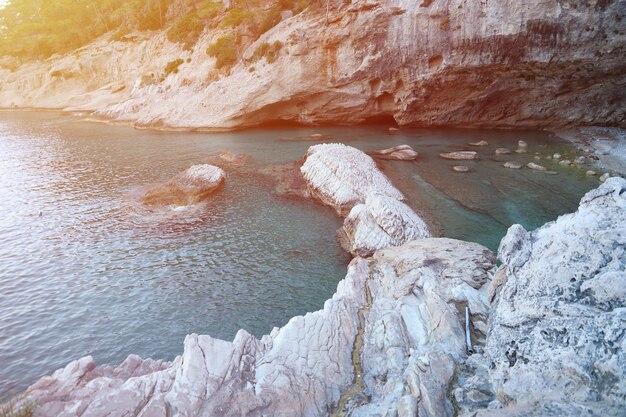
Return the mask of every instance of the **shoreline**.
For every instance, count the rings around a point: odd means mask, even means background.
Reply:
[[[369,190],[370,182],[354,184],[350,180],[364,177],[351,170],[378,170],[367,163],[355,164],[337,173],[327,163],[353,160],[350,154],[318,157],[309,149],[303,173],[318,199],[334,208],[341,217],[350,212],[343,224],[351,243],[373,251],[370,257],[355,256],[349,264],[346,277],[339,282],[336,291],[320,310],[291,318],[287,324],[258,339],[243,330],[239,331],[232,342],[191,334],[185,338],[184,353],[170,362],[129,356],[121,365],[96,365],[90,356],[77,360],[32,385],[26,392],[31,400],[45,405],[40,416],[73,416],[77,413],[87,416],[116,415],[138,407],[142,416],[167,415],[173,410],[175,415],[253,415],[258,403],[264,403],[263,412],[276,413],[293,410],[295,415],[322,416],[327,409],[341,415],[348,412],[366,416],[371,407],[397,408],[400,416],[416,415],[409,410],[434,407],[428,415],[446,416],[452,390],[456,401],[471,410],[483,408],[466,402],[457,394],[458,388],[470,395],[472,391],[452,379],[457,366],[468,366],[471,357],[478,373],[487,373],[482,352],[488,348],[489,294],[502,292],[502,274],[511,274],[522,265],[545,261],[520,261],[527,237],[512,226],[500,245],[502,266],[496,271],[495,255],[482,245],[447,238],[411,237],[403,214],[393,202],[397,192],[388,180],[381,178],[373,182],[380,190]],[[468,357],[465,351],[465,335],[459,326],[458,302],[469,305],[472,313],[474,348],[479,352]],[[626,183],[623,179],[614,179],[589,192],[581,201],[581,205],[617,193]],[[408,242],[387,243],[384,239],[368,239],[393,224],[403,224],[399,229],[389,228],[394,237],[399,230]],[[389,195],[381,207],[367,201],[381,193]],[[415,373],[422,388],[415,393],[408,370]],[[562,218],[577,216],[577,212],[541,226],[541,230],[557,227]],[[489,396],[489,406],[504,407],[492,392]],[[436,310],[425,313],[418,308],[420,302]],[[418,323],[429,330],[424,334],[414,328]],[[317,149],[335,149],[338,145],[318,145]],[[561,239],[560,232],[543,239]],[[389,351],[404,346],[390,357]],[[399,387],[389,392],[388,384]],[[358,236],[369,236],[361,242]],[[112,404],[110,398],[121,398]]]

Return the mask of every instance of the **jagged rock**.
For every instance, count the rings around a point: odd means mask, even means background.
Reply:
[[[510,162],[505,162],[503,165],[503,167],[511,169],[521,169],[522,165],[521,164],[517,162],[513,162],[509,161]]]
[[[402,160],[409,161],[414,160],[418,158],[419,154],[408,145],[399,145],[394,147],[382,150],[369,152],[370,155],[375,157],[379,159],[398,160]]]
[[[207,198],[213,192],[223,185],[225,178],[224,171],[218,167],[206,164],[208,165],[194,165],[165,183],[151,188],[144,195],[141,200],[145,205],[189,205],[196,204]]]
[[[511,153],[510,149],[506,148],[497,148],[495,152],[496,155],[504,155],[511,154]]]
[[[489,270],[494,267],[495,256],[481,245],[453,240],[432,238],[410,242],[403,246],[378,252],[368,260],[357,258],[350,264],[346,278],[339,283],[336,294],[325,303],[323,310],[292,318],[286,325],[259,340],[242,330],[229,342],[198,335],[186,336],[184,354],[171,362],[158,362],[131,357],[119,367],[95,366],[90,356],[75,362],[36,383],[27,392],[28,397],[38,404],[37,417],[89,417],[135,415],[142,417],[189,416],[325,416],[340,402],[351,405],[353,416],[372,415],[371,410],[419,409],[420,415],[451,416],[451,407],[446,398],[447,386],[453,375],[455,365],[465,357],[463,318],[457,312],[457,303],[469,303],[478,320],[486,320],[488,309],[485,297]],[[348,389],[358,376],[363,382],[362,389],[369,399],[365,404],[348,401],[353,392]],[[359,362],[353,362],[355,345],[361,349]]]
[[[341,144],[321,144],[310,147],[307,152],[306,159],[300,170],[309,185],[311,192],[325,204],[331,206],[340,214],[346,214],[357,204],[364,203],[368,195],[375,194],[386,196],[402,201],[404,197],[378,169],[373,159],[360,150]]]
[[[533,162],[531,162],[527,164],[527,167],[534,170],[544,171],[548,170],[546,168],[541,165],[537,164]]]
[[[439,156],[445,159],[458,160],[471,160],[478,159],[478,155],[477,152],[473,151],[458,151],[454,152],[440,153]]]
[[[576,213],[565,215],[533,232],[527,232],[519,225],[512,226],[497,251],[504,275],[491,310],[486,348],[487,362],[493,364],[490,373],[493,389],[498,399],[505,407],[499,415],[521,416],[526,415],[577,415],[616,416],[623,413],[626,394],[626,358],[624,326],[626,317],[626,179],[612,178],[584,196]],[[478,416],[496,415],[488,411],[479,411]]]
[[[470,171],[470,168],[462,165],[452,166],[452,170],[456,172],[465,173]]]
[[[365,203],[354,206],[344,221],[341,236],[346,236],[346,240],[340,239],[345,249],[356,256],[369,256],[379,249],[403,244],[408,241],[431,236],[428,228],[421,218],[414,213],[406,204],[389,197],[374,194],[367,197]]]
[[[476,142],[471,142],[470,145],[473,146],[479,146],[477,147],[483,146],[487,146],[490,144],[487,141],[483,140]]]

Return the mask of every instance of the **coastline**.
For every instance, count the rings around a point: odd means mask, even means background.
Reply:
[[[475,403],[465,401],[474,388],[454,385],[455,366],[470,363],[465,353],[465,338],[457,312],[459,301],[471,306],[476,354],[469,356],[479,373],[487,373],[483,357],[491,332],[489,304],[503,286],[512,282],[502,278],[528,263],[545,262],[541,259],[531,262],[526,257],[526,234],[513,226],[500,245],[499,256],[503,264],[496,272],[494,254],[480,245],[450,239],[424,237],[399,246],[375,247],[373,257],[355,257],[350,264],[346,278],[338,284],[337,291],[326,303],[323,310],[292,318],[287,325],[258,339],[240,330],[232,343],[205,336],[189,335],[185,340],[185,353],[170,363],[131,356],[119,366],[95,365],[90,357],[78,360],[33,385],[27,392],[31,399],[45,406],[38,415],[95,416],[122,413],[130,407],[140,416],[169,415],[260,415],[264,413],[291,415],[323,416],[334,403],[344,408],[334,410],[337,414],[368,415],[375,409],[397,409],[399,416],[409,416],[419,409],[422,416],[451,416],[450,392],[454,391],[453,401],[465,411],[516,405],[496,395],[497,388],[481,387],[482,393],[493,389],[486,399]],[[350,166],[335,177],[327,170],[327,163],[336,160],[340,168],[345,157],[313,161],[309,150],[309,167],[303,173],[318,197],[341,213],[353,204],[360,206],[373,210],[377,206],[360,203],[370,198],[370,192],[397,195],[382,178],[374,182],[381,187],[378,191],[369,191],[368,182],[355,186],[352,179],[362,177],[351,170],[371,170],[367,162]],[[368,235],[379,228],[407,233],[405,222],[392,205],[380,212],[372,211],[375,221],[371,222],[366,211],[362,220],[345,222],[344,227],[356,227],[357,232],[347,234],[359,237],[358,228],[364,227]],[[583,198],[580,206],[596,201],[600,215],[612,218],[617,208],[599,202],[613,197],[618,205],[626,180],[612,179]],[[362,382],[356,377],[361,394],[347,394],[359,368],[363,374]],[[549,223],[540,229],[556,228],[557,232],[543,235],[545,239],[562,239],[559,227]],[[561,217],[556,223],[565,223],[579,212]],[[426,314],[417,307],[422,304],[436,310]],[[495,348],[499,355],[506,346],[499,343]],[[623,214],[614,216],[613,221],[623,222]],[[584,222],[594,225],[593,214],[584,214],[592,217]],[[429,330],[425,333],[416,327],[417,323]],[[379,246],[379,240],[364,242]],[[605,220],[595,227],[607,227]],[[562,268],[558,262],[551,268]]]

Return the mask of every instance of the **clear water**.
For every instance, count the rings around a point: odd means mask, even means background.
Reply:
[[[514,148],[519,138],[528,141],[532,151],[568,153],[571,149],[539,132],[409,130],[390,136],[382,125],[353,128],[270,128],[223,134],[159,132],[80,122],[77,117],[44,112],[0,112],[0,397],[19,392],[45,374],[65,365],[68,361],[91,353],[98,363],[118,363],[131,353],[170,360],[182,352],[183,336],[194,331],[230,340],[240,327],[258,336],[286,323],[293,316],[321,308],[344,275],[348,258],[338,247],[334,235],[341,222],[331,210],[312,203],[278,198],[272,194],[272,181],[257,172],[268,165],[299,160],[314,141],[297,139],[316,133],[325,134],[323,141],[342,141],[367,151],[407,142],[422,154],[417,162],[383,162],[383,169],[406,195],[410,203],[427,218],[441,235],[477,241],[494,249],[509,225],[520,222],[531,229],[574,209],[582,195],[598,183],[581,172],[556,168],[560,175],[504,169],[487,154],[500,145]],[[254,156],[245,167],[228,169],[226,187],[198,208],[145,210],[136,201],[144,185],[166,180],[191,164],[205,162],[209,156],[225,150]],[[492,143],[479,161],[469,163],[474,171],[462,175],[449,170],[454,163],[436,157],[440,151],[457,149],[478,138]],[[502,159],[530,160],[533,155],[517,155]]]

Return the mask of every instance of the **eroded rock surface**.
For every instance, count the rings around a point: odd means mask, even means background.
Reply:
[[[225,175],[223,169],[210,165],[207,164],[203,165],[194,165],[176,176],[167,182],[153,187],[146,192],[140,201],[147,205],[176,205],[180,206],[196,204],[207,198],[212,193],[222,186],[225,180]]]
[[[505,415],[510,416],[623,416],[626,394],[626,199],[626,179],[611,178],[598,188],[584,195],[577,213],[565,215],[532,232],[527,232],[519,225],[512,226],[499,247],[498,256],[503,263],[493,280],[495,299],[491,307],[485,360],[491,364],[490,378],[496,398],[505,408],[497,412],[483,410],[471,416]]]
[[[323,310],[293,318],[284,326],[259,340],[241,330],[231,342],[191,334],[185,339],[183,355],[170,363],[145,360],[132,356],[118,367],[96,366],[90,357],[81,359],[34,384],[28,391],[29,398],[38,404],[37,417],[172,416],[206,417],[211,416],[327,416],[340,405],[355,416],[383,415],[401,409],[418,409],[423,416],[451,416],[451,407],[446,398],[447,385],[452,378],[455,365],[465,358],[463,316],[458,311],[457,304],[470,304],[477,321],[486,322],[487,311],[486,290],[489,280],[488,271],[494,267],[495,256],[481,245],[448,239],[429,238],[379,252],[370,259],[357,258],[350,264],[346,278],[339,283],[336,294],[326,302]],[[348,390],[358,374],[363,383],[356,392]],[[354,392],[366,400],[358,402],[348,400]]]
[[[26,63],[15,70],[0,68],[0,107],[39,107],[93,110],[100,116],[143,126],[181,128],[235,128],[279,119],[308,124],[323,123],[358,123],[373,117],[393,117],[399,125],[531,127],[591,125],[601,124],[625,126],[624,95],[625,72],[624,53],[623,1],[594,0],[574,3],[557,0],[504,0],[496,2],[379,0],[357,0],[349,2],[329,0],[326,7],[313,7],[280,23],[257,39],[249,38],[240,46],[242,59],[229,71],[217,71],[214,58],[206,54],[207,47],[225,32],[223,27],[207,28],[190,51],[168,41],[165,31],[133,34],[122,41],[110,41],[110,34],[76,51],[39,62]],[[249,61],[262,43],[274,44],[278,40],[283,46],[274,62],[256,61],[253,72]],[[178,59],[186,60],[175,74],[164,74],[168,63]]]
[[[309,185],[312,194],[328,205],[334,208],[341,215],[347,215],[342,228],[338,232],[339,241],[345,249],[355,255],[368,256],[378,249],[398,245],[417,238],[429,237],[430,233],[426,224],[414,211],[403,202],[403,196],[377,167],[373,159],[358,149],[340,144],[323,144],[310,147],[301,170],[305,180]]]

